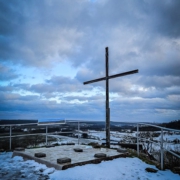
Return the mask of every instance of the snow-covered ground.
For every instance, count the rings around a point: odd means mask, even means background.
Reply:
[[[64,143],[71,143],[72,142],[76,144],[78,143],[78,139],[73,137],[64,136],[60,135],[47,135],[55,138],[56,138],[57,141],[52,143],[50,144],[52,144],[56,143],[60,145]],[[91,142],[93,141],[90,139],[89,139],[80,138],[79,143],[85,143],[87,144]],[[95,142],[100,142],[97,140],[92,140]]]
[[[145,168],[150,167],[156,169],[155,166],[144,163],[140,159],[136,158],[123,158],[115,159],[111,161],[105,161],[98,164],[92,164],[81,166],[76,166],[76,167],[61,171],[56,170],[53,168],[48,168],[44,165],[37,163],[32,160],[23,161],[22,157],[17,157],[11,158],[12,154],[11,152],[6,153],[0,153],[0,179],[5,180],[25,180],[23,179],[30,180],[45,180],[49,179],[54,180],[122,180],[120,179],[127,180],[173,180],[179,180],[180,176],[171,172],[170,170],[163,171],[159,170],[155,173],[146,172]]]
[[[174,134],[176,133],[170,134],[167,132],[166,131],[163,135],[164,148],[168,149],[169,150],[173,150],[180,151],[180,143],[176,144],[172,141],[176,140],[179,140],[180,142],[180,134]],[[127,143],[135,143],[136,139],[137,132],[129,133],[115,132],[111,131],[111,135],[110,138],[111,140],[119,142],[120,141]],[[99,139],[100,143],[101,142],[103,141],[101,140],[106,138],[105,132],[101,131],[95,131],[91,132],[90,130],[89,135],[95,137],[93,138]],[[160,142],[161,138],[160,131],[153,131],[155,132],[150,132],[151,134],[155,133],[159,133],[159,136],[157,137],[153,137],[153,140]],[[154,142],[152,145],[152,150],[157,151],[160,149],[160,143],[155,144]],[[141,134],[146,133],[144,132],[140,132]]]

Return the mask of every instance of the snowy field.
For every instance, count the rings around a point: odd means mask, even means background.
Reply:
[[[171,150],[180,151],[180,135],[179,132],[177,135],[176,133],[170,134],[168,132],[164,132],[163,136],[164,148]],[[126,143],[136,143],[137,133],[138,132],[126,133],[112,131],[110,133],[110,137],[111,141],[121,142]],[[102,142],[106,142],[105,141],[101,140],[106,138],[106,136],[105,132],[101,131],[90,131],[89,134],[91,136],[98,140],[101,145]],[[152,132],[149,131],[149,133],[153,134],[154,133],[159,133],[159,136],[157,137],[153,137],[153,140],[158,141],[159,141],[159,143],[155,144],[154,142],[152,145],[152,151],[158,151],[160,148],[160,143],[161,138],[160,131],[156,131]],[[179,141],[179,143],[176,144],[172,141],[174,141],[177,140]],[[146,133],[144,132],[139,132],[142,133]],[[149,139],[151,138],[146,138]]]
[[[92,164],[81,166],[79,166],[62,171],[55,170],[54,168],[48,168],[44,165],[37,163],[32,160],[23,161],[22,157],[15,156],[17,157],[11,158],[13,154],[10,152],[6,153],[0,153],[0,179],[5,180],[25,180],[23,179],[32,180],[49,180],[47,179],[56,180],[180,180],[180,176],[171,172],[170,170],[162,171],[160,170],[156,173],[145,172],[145,168],[150,167],[156,169],[156,167],[152,165],[148,165],[137,158],[123,158],[115,159],[111,161],[105,161],[98,164]]]

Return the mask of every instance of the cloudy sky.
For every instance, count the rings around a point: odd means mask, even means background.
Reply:
[[[137,69],[139,69],[139,73],[110,80],[110,98],[111,120],[116,121],[137,121],[166,122],[180,119],[180,0],[174,0],[74,0],[0,0],[0,119],[40,119],[55,118],[87,120],[105,120],[105,82],[83,85],[83,82],[105,76],[105,47],[109,46],[109,75]]]

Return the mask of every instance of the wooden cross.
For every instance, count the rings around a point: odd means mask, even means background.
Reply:
[[[101,81],[104,80],[106,80],[106,147],[109,148],[110,148],[110,116],[109,99],[109,79],[115,78],[118,77],[132,74],[137,73],[138,73],[138,69],[126,72],[124,72],[122,73],[109,76],[109,70],[108,55],[109,57],[108,51],[108,47],[106,47],[105,49],[106,55],[105,53],[106,65],[106,76],[101,78],[96,79],[84,82],[83,84],[85,85],[88,84]]]

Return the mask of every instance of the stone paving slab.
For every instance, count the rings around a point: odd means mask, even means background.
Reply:
[[[115,158],[124,157],[126,157],[126,154],[121,153],[117,152],[117,150],[105,148],[93,148],[92,146],[80,145],[67,145],[65,146],[58,146],[47,148],[42,148],[26,149],[22,152],[16,151],[13,152],[13,157],[16,156],[22,156],[25,160],[29,159],[44,164],[48,167],[53,167],[59,170],[68,169],[66,168],[73,167],[78,165],[82,165],[92,163],[99,163],[103,160],[111,160]],[[67,157],[71,159],[70,163],[59,164],[57,163],[57,159],[62,158],[64,158]],[[97,158],[93,156],[96,154],[98,153],[102,153],[106,154],[106,158]],[[35,157],[35,153],[45,153],[47,157],[43,157],[39,158]],[[78,148],[83,150],[83,152],[75,152],[74,150],[75,148],[79,149]]]

